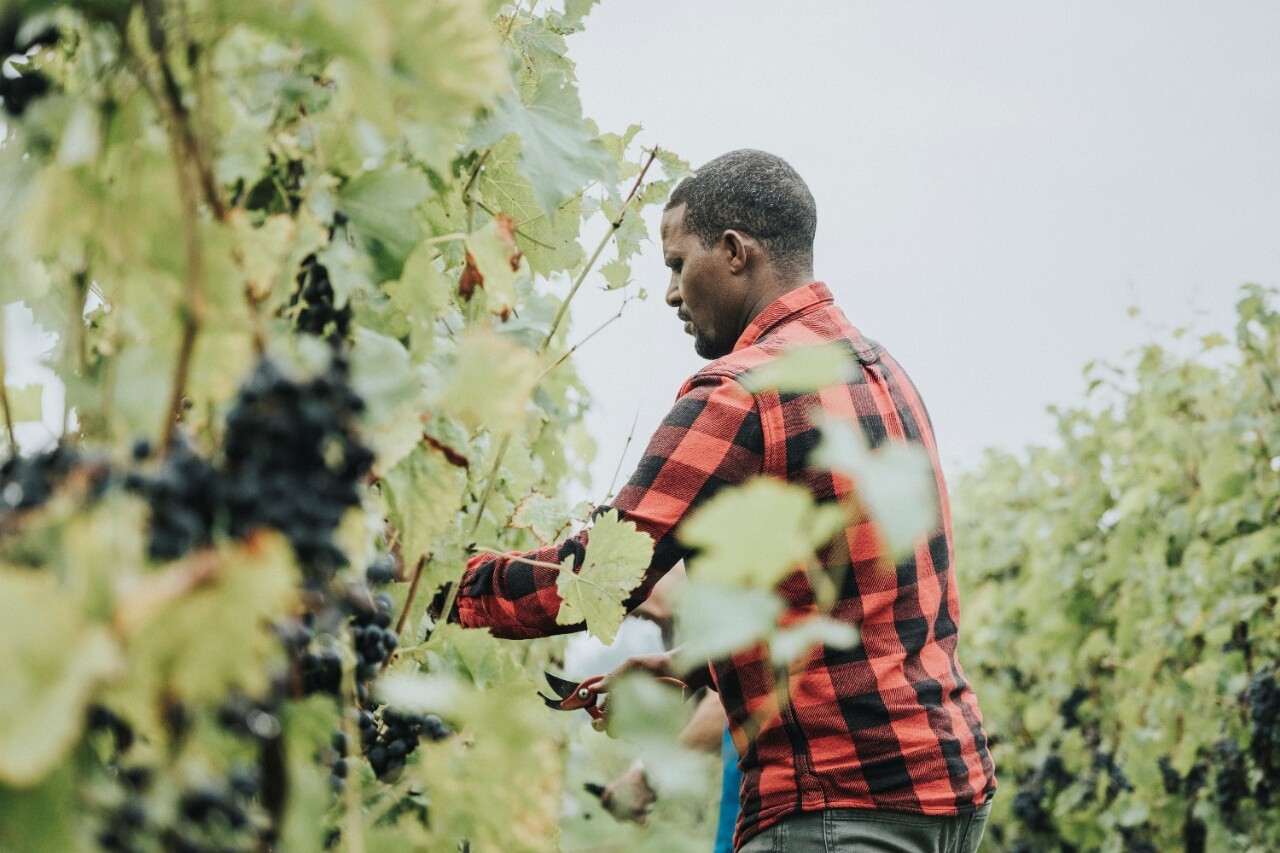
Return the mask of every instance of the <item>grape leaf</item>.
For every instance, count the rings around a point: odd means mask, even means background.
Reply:
[[[25,788],[42,780],[63,759],[82,731],[86,709],[94,690],[104,678],[119,672],[124,660],[105,628],[80,624],[75,605],[48,575],[6,567],[0,568],[0,657],[4,664],[0,669],[0,783]]]
[[[690,564],[690,576],[731,586],[768,589],[809,560],[817,548],[830,540],[845,524],[844,512],[837,506],[815,504],[809,492],[802,487],[759,476],[738,488],[726,490],[712,498],[679,527],[677,534],[683,543],[700,551]]]
[[[757,393],[766,389],[775,389],[784,393],[813,393],[825,388],[844,383],[855,375],[855,363],[847,348],[839,344],[831,343],[812,346],[802,346],[791,348],[775,359],[739,377],[740,384],[750,393]]]
[[[538,492],[532,492],[520,502],[512,519],[511,526],[531,530],[540,543],[545,545],[554,540],[565,526],[565,513],[561,503]]]
[[[544,213],[551,213],[565,200],[593,181],[612,182],[616,169],[614,162],[597,138],[591,134],[582,119],[578,95],[565,77],[557,73],[544,76],[527,104],[514,92],[502,96],[491,114],[473,129],[471,142],[475,147],[492,146],[513,132],[520,138],[519,168],[531,184],[535,202]]]
[[[525,407],[537,378],[537,359],[532,352],[493,332],[478,330],[468,332],[459,344],[452,368],[439,401],[440,407],[473,429],[485,428],[496,431],[511,431],[517,429],[524,418]]]
[[[249,695],[259,695],[268,688],[270,667],[278,663],[283,649],[269,625],[286,612],[296,599],[297,572],[289,544],[275,533],[258,532],[241,544],[195,553],[159,572],[147,575],[121,600],[115,618],[117,630],[128,638],[129,677],[109,692],[112,707],[119,707],[131,721],[158,730],[154,717],[161,705],[160,695],[184,701],[218,701],[231,689],[239,688]]]
[[[339,193],[339,209],[349,217],[349,226],[366,244],[368,253],[373,258],[379,281],[399,278],[406,260],[423,234],[415,209],[428,197],[429,191],[426,179],[421,172],[400,166],[365,173],[346,184]]]
[[[68,762],[60,765],[46,778],[37,785],[23,789],[16,789],[0,784],[0,850],[28,853],[64,853],[78,848],[76,831],[80,814],[76,787],[77,777],[75,765]]]
[[[894,442],[885,444],[873,451],[868,448],[865,436],[857,426],[843,421],[829,420],[822,425],[823,438],[814,455],[815,462],[854,480],[858,496],[877,526],[892,556],[899,558],[910,554],[921,537],[936,529],[939,523],[938,510],[937,479],[928,452],[920,445]]]
[[[531,271],[542,276],[571,269],[584,260],[584,253],[578,242],[580,223],[580,198],[575,196],[564,202],[552,213],[543,213],[535,199],[533,187],[518,168],[519,140],[513,135],[494,146],[478,179],[480,195],[488,205],[512,217],[517,227],[516,236],[517,243],[528,259]]]
[[[484,229],[468,235],[465,242],[469,264],[474,264],[487,297],[486,305],[490,313],[506,317],[514,306],[516,299],[516,279],[523,266],[522,255],[516,244],[514,232],[514,222],[508,215],[499,213]]]
[[[683,641],[678,649],[677,664],[680,668],[689,668],[709,660],[722,659],[735,652],[750,647],[773,632],[783,608],[783,601],[771,591],[730,586],[696,576],[680,586],[675,597],[675,615]]]
[[[451,524],[459,508],[466,482],[465,471],[448,460],[442,453],[423,441],[416,449],[387,472],[381,483],[389,506],[388,518],[402,536],[400,547],[407,566],[414,566],[419,558],[431,552],[434,539]]]
[[[621,258],[615,258],[600,267],[599,271],[606,280],[607,290],[617,290],[625,287],[631,282],[631,266],[629,262]]]
[[[612,642],[625,615],[623,602],[640,582],[652,558],[653,542],[647,534],[637,531],[633,523],[618,520],[617,510],[610,510],[597,519],[590,532],[586,554],[581,568],[575,573],[571,556],[561,564],[557,587],[563,602],[556,619],[558,624],[569,625],[585,621],[588,632],[607,644]]]
[[[433,352],[435,339],[435,322],[447,306],[452,285],[437,264],[435,247],[423,244],[408,257],[399,280],[382,286],[393,306],[403,312],[409,321],[410,331],[409,351],[414,362],[421,362]]]

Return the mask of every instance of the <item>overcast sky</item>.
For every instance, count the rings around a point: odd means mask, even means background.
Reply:
[[[587,18],[587,31],[570,39],[585,111],[609,131],[643,123],[642,142],[672,148],[696,165],[735,147],[762,148],[787,158],[807,180],[819,205],[816,270],[855,325],[887,346],[913,375],[929,407],[949,475],[974,465],[988,445],[1012,449],[1053,439],[1046,406],[1083,402],[1083,366],[1091,359],[1112,359],[1187,322],[1200,331],[1228,330],[1241,282],[1280,283],[1280,4],[1159,2],[982,3],[605,0]],[[662,296],[667,276],[656,241],[634,268],[651,295],[583,349],[578,365],[598,401],[589,424],[600,445],[594,492],[603,497],[636,413],[639,422],[620,477],[626,477],[684,379],[703,364]],[[615,294],[591,293],[580,301],[574,332],[580,336],[616,309]],[[1126,316],[1130,304],[1143,310],[1138,321]]]

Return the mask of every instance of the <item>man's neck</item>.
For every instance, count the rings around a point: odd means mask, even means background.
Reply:
[[[766,279],[758,282],[752,288],[752,298],[747,301],[742,327],[744,329],[769,305],[785,294],[814,281],[812,270],[809,270],[800,275],[783,277],[778,275],[773,275]]]

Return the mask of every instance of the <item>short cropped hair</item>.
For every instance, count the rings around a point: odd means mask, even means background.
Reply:
[[[751,235],[763,245],[774,264],[785,271],[797,274],[811,270],[816,221],[816,205],[810,190],[797,172],[784,159],[760,150],[740,149],[717,157],[698,169],[676,187],[666,205],[666,211],[685,204],[683,228],[697,236],[705,247],[713,246],[726,230],[736,230]]]

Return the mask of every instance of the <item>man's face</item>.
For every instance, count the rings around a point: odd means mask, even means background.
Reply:
[[[731,352],[743,330],[738,327],[741,311],[739,287],[730,270],[728,255],[721,241],[709,248],[703,245],[698,236],[684,229],[684,204],[665,211],[661,224],[661,234],[665,263],[672,272],[665,298],[666,303],[677,309],[677,316],[685,322],[686,332],[694,336],[695,353],[704,358],[715,359]]]

